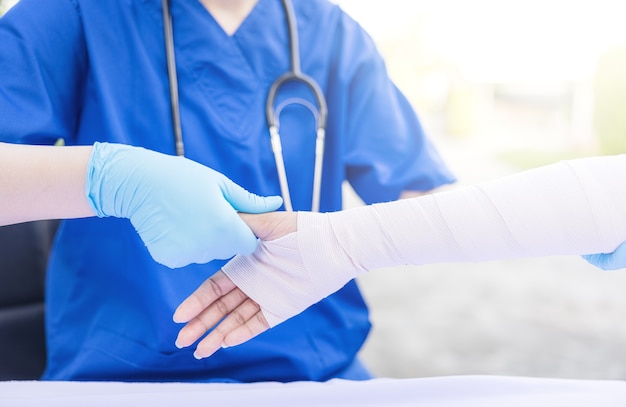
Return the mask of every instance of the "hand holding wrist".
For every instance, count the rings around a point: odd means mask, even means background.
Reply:
[[[283,201],[278,197],[265,198],[249,193],[220,173],[186,158],[167,155],[141,148],[109,143],[95,143],[87,171],[86,193],[90,204],[99,217],[113,216],[130,219],[150,253],[156,261],[172,268],[185,266],[191,263],[203,263],[216,259],[226,259],[239,253],[250,254],[257,245],[256,237],[239,217],[237,211],[258,213],[277,209]]]

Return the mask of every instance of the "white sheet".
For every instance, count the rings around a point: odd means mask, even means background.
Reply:
[[[26,406],[30,407],[53,406],[71,407],[100,406],[113,407],[139,406],[170,407],[221,406],[237,407],[242,406],[324,406],[360,406],[481,407],[498,406],[515,407],[519,406],[530,407],[622,407],[626,406],[626,382],[491,376],[452,376],[448,377],[406,379],[377,379],[361,382],[334,380],[323,383],[309,382],[237,384],[143,383],[97,382],[48,382],[26,381],[0,382],[0,406],[13,407]]]

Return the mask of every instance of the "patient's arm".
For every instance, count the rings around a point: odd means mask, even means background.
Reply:
[[[340,288],[351,279],[368,270],[395,265],[479,261],[525,257],[611,252],[626,239],[626,189],[622,186],[626,168],[626,155],[583,159],[559,163],[477,185],[412,199],[357,208],[337,213],[319,214],[302,212],[297,214],[297,231],[285,235],[268,233],[266,222],[275,220],[292,225],[284,230],[292,231],[296,222],[289,214],[277,214],[248,221],[257,234],[270,240],[263,241],[253,255],[236,257],[224,267],[223,272],[208,280],[177,309],[174,320],[189,323],[181,330],[177,342],[178,346],[189,346],[225,316],[229,316],[197,346],[196,357],[210,356],[222,344],[235,345],[297,314]]]

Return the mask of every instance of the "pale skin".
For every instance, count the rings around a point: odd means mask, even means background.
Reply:
[[[206,281],[176,309],[173,321],[187,324],[180,330],[176,343],[180,347],[190,346],[197,341],[208,331],[212,329],[198,344],[194,356],[198,358],[208,357],[222,347],[234,346],[244,342],[267,330],[270,326],[259,305],[239,289],[221,270]],[[244,220],[258,237],[267,241],[275,240],[294,232],[307,232],[297,230],[297,218],[305,214],[277,212],[267,214],[242,216]],[[613,252],[594,254],[601,259],[588,262],[604,269],[626,268],[626,243],[622,243]],[[596,218],[599,212],[579,211],[583,218]],[[586,204],[580,206],[589,209],[589,203],[595,200],[582,201]],[[521,205],[520,213],[527,212],[528,206]],[[591,240],[597,240],[597,234],[590,233]],[[547,212],[551,216],[556,212],[553,208]],[[538,223],[537,230],[541,230],[543,223]],[[597,207],[609,207],[609,205],[601,204]],[[624,205],[614,205],[615,209]],[[564,209],[564,213],[569,213],[569,209]],[[270,286],[262,288],[270,290]],[[505,234],[499,234],[500,239]],[[520,247],[529,245],[524,243]],[[595,230],[599,228],[596,223]]]
[[[222,28],[226,34],[230,36],[234,35],[237,30],[259,1],[257,0],[199,0],[215,20]],[[435,192],[434,191],[402,191],[400,199],[413,198],[428,193]]]
[[[84,189],[86,168],[92,150],[91,146],[67,147],[31,146],[0,143],[0,189],[3,193],[0,197],[0,226],[36,220],[77,218],[95,216],[86,199]],[[202,3],[229,36],[234,34],[256,4],[258,0],[201,0]],[[411,192],[404,192],[403,197],[416,196]]]
[[[70,147],[22,145],[0,142],[0,219],[0,226],[44,219],[66,219],[90,217],[95,216],[88,202],[85,192],[86,175],[88,164],[92,151],[92,146],[74,146]],[[285,234],[295,229],[296,213],[272,213],[266,218],[249,215],[240,215],[252,226],[259,237],[268,239]],[[230,304],[234,301],[245,304],[242,310],[247,315],[252,308],[258,310],[258,306],[246,297],[221,272],[214,276],[218,281],[224,292],[229,292],[226,302]],[[260,332],[264,319],[259,311],[258,326],[252,326],[252,332]],[[197,293],[201,293],[212,284],[206,281]],[[209,317],[215,313],[209,311],[202,314]],[[204,297],[197,305],[206,304]],[[188,315],[187,311],[179,315]],[[190,329],[195,325],[191,324]]]
[[[0,225],[5,225],[37,220],[78,218],[94,216],[85,194],[86,170],[92,150],[92,146],[63,147],[23,145],[0,143],[0,214]]]
[[[40,146],[0,143],[0,226],[44,219],[68,219],[90,217],[95,215],[88,202],[85,192],[86,172],[92,150],[92,146]],[[231,282],[222,272],[218,272],[202,286],[177,309],[174,318],[177,322],[188,322],[179,335],[176,345],[183,347],[191,345],[224,316],[228,314],[228,318],[199,343],[195,356],[201,358],[209,356],[222,346],[232,346],[242,343],[264,331],[269,327],[258,306]],[[200,0],[227,35],[233,35],[255,6],[258,0]],[[271,240],[296,230],[297,213],[273,213],[262,216],[241,215],[260,239]],[[412,197],[423,194],[422,192],[404,191],[401,197]]]
[[[0,220],[0,226],[5,225],[45,219],[67,219],[95,216],[85,195],[86,170],[92,150],[91,146],[82,146],[62,147],[22,145],[0,143]],[[202,3],[214,17],[228,35],[232,35],[255,6],[258,0],[201,0]]]
[[[221,348],[239,345],[269,329],[269,325],[257,303],[250,298],[242,291],[220,270],[207,280],[195,291],[180,304],[173,316],[174,321],[186,325],[180,330],[175,344],[180,348],[191,346],[208,331],[213,328],[197,345],[194,355],[197,359],[207,358]],[[297,231],[297,212],[274,212],[257,215],[247,214],[239,214],[260,240],[273,240]],[[416,191],[412,193],[407,193],[405,197],[424,195]]]
[[[258,1],[259,0],[202,0],[200,1],[203,5],[210,13],[216,21],[222,28],[227,35],[232,36],[252,10]]]
[[[229,280],[223,272],[219,271],[204,283],[178,307],[174,315],[174,321],[187,324],[181,329],[175,344],[180,348],[190,346],[223,318],[228,317],[198,343],[194,356],[198,359],[208,357],[222,347],[238,345],[267,330],[269,326],[258,305]],[[256,0],[242,0],[238,1],[222,0],[201,0],[202,3],[228,35],[233,35],[257,2]],[[241,215],[256,236],[264,240],[273,240],[296,230],[297,213],[273,213],[260,215]],[[400,198],[410,198],[434,191],[402,191]]]
[[[269,325],[262,313],[259,305],[242,292],[222,271],[218,272],[208,279],[177,308],[173,317],[175,322],[186,324],[180,331],[175,344],[180,348],[187,347],[193,344],[212,327],[225,317],[209,334],[198,343],[194,356],[198,359],[206,358],[221,348],[238,345],[269,329]],[[297,212],[273,212],[259,215],[241,214],[242,218],[259,238],[263,240],[272,240],[284,236],[297,230]]]
[[[47,146],[18,145],[7,143],[0,143],[0,220],[0,226],[36,220],[77,218],[95,216],[89,205],[84,191],[87,165],[92,151],[92,146],[53,147]],[[201,0],[202,3],[224,29],[227,34],[232,35],[254,7],[258,0]]]
[[[0,226],[44,219],[66,219],[90,217],[95,215],[86,198],[85,187],[87,167],[92,151],[92,146],[41,146],[0,143]],[[177,343],[180,348],[191,345],[224,316],[230,313],[230,317],[200,343],[196,352],[197,358],[208,357],[223,345],[231,346],[242,343],[269,328],[257,304],[250,299],[229,280],[222,272],[218,272],[202,286],[178,308],[174,317],[177,322],[189,322],[181,331]],[[258,237],[264,240],[273,240],[296,230],[297,213],[276,212],[263,215],[240,214]]]

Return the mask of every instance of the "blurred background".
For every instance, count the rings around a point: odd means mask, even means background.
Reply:
[[[387,62],[389,73],[417,110],[425,128],[459,178],[459,184],[474,183],[565,159],[626,152],[626,26],[623,22],[626,6],[624,0],[479,0],[475,1],[453,0],[342,0],[336,1],[369,31]],[[373,330],[361,356],[376,376],[409,377],[469,374],[487,374],[596,379],[626,379],[626,272],[602,272],[577,257],[554,257],[467,264],[447,264],[379,270],[359,279],[370,307]],[[347,186],[346,207],[362,204]]]
[[[626,152],[626,25],[623,21],[626,10],[625,0],[385,0],[337,0],[340,5],[369,31],[387,62],[390,75],[414,105],[425,128],[463,184],[479,182],[540,165],[577,157]],[[468,374],[487,374],[596,379],[626,379],[626,272],[601,272],[577,257],[554,257],[469,264],[447,264],[379,270],[359,279],[371,310],[373,329],[361,356],[375,375],[396,378]],[[350,188],[346,186],[346,208],[361,204]],[[0,0],[0,14],[16,1]]]

